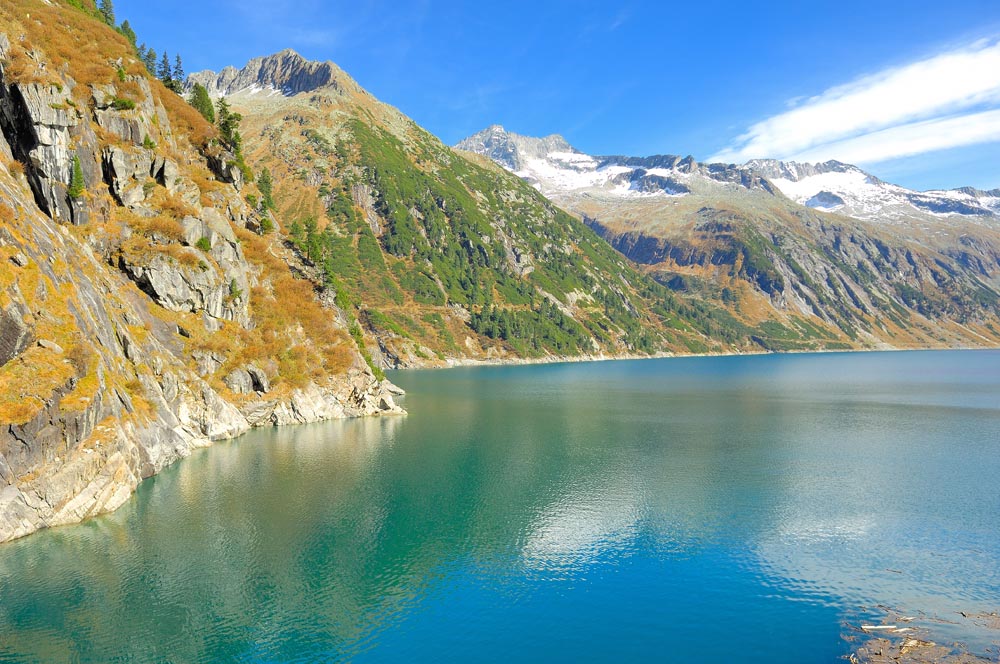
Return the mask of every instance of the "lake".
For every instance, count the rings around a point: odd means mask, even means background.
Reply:
[[[390,377],[406,390],[407,417],[348,421],[263,430],[201,450],[141,485],[135,497],[116,513],[0,546],[0,661],[503,661],[835,662],[858,646],[856,626],[883,618],[885,606],[922,619],[941,642],[958,640],[983,653],[1000,635],[954,619],[957,613],[1000,609],[1000,350],[697,358],[398,372]]]

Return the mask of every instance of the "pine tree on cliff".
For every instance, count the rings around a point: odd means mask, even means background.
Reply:
[[[157,54],[155,49],[146,47],[145,42],[138,47],[139,56],[148,71],[152,76],[155,73],[156,69]]]
[[[72,160],[72,170],[71,179],[67,193],[70,199],[75,200],[81,198],[85,190],[85,184],[80,161],[75,154]]]
[[[157,72],[157,78],[167,86],[172,80],[172,70],[167,52],[164,50]]]
[[[184,72],[180,55],[178,54],[175,58],[175,63],[172,76],[173,80],[182,85],[184,78]]]
[[[215,112],[213,104],[206,88],[198,83],[194,83],[189,99],[189,103],[209,122],[215,124]]]
[[[106,23],[111,26],[115,26],[115,18],[112,0],[101,0],[99,8],[100,13]]]
[[[224,98],[220,98],[217,103],[217,117],[220,134],[224,145],[228,148],[239,158],[242,154],[242,138],[238,130],[240,121],[242,120],[241,114],[232,112],[228,104]]]

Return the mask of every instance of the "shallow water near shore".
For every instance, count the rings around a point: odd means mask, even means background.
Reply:
[[[954,620],[957,613],[1000,610],[1000,351],[935,351],[676,359],[398,372],[390,377],[407,390],[408,416],[261,430],[199,452],[141,485],[134,499],[116,513],[0,546],[0,661],[500,661],[834,662],[857,646],[851,626],[881,619],[881,604],[906,614]],[[958,623],[929,623],[937,641],[961,640],[983,653],[1000,633]]]

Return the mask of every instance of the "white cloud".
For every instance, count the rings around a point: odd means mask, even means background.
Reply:
[[[1000,139],[1000,40],[978,41],[969,47],[948,52],[904,66],[888,69],[827,90],[818,96],[799,102],[795,107],[753,125],[709,161],[737,162],[766,157],[804,161],[835,159],[852,163],[873,163],[887,159]]]
[[[1000,141],[1000,109],[943,118],[938,118],[910,123],[820,146],[792,156],[795,161],[816,162],[834,158],[847,163],[857,164],[872,163],[945,149],[995,141]]]

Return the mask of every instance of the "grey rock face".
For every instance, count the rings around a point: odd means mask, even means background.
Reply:
[[[153,163],[152,155],[147,150],[126,150],[120,147],[110,146],[104,150],[102,160],[104,167],[105,178],[109,183],[110,191],[119,204],[134,210],[140,208],[146,197],[144,186],[147,180],[151,178]]]
[[[520,171],[526,158],[541,158],[553,152],[580,153],[561,136],[553,135],[542,138],[524,136],[505,130],[501,125],[494,125],[461,141],[455,147],[459,149],[484,155],[513,171]]]
[[[177,263],[170,257],[157,253],[143,263],[134,263],[124,258],[122,266],[128,275],[160,305],[174,311],[204,311],[214,318],[236,320],[245,314],[245,309],[230,298],[229,284],[214,266],[204,262],[204,267],[189,267]],[[187,252],[197,255],[197,250],[188,247]]]
[[[237,191],[243,190],[244,182],[243,174],[236,163],[236,156],[230,152],[224,150],[217,152],[211,153],[207,155],[208,165],[217,178],[223,182],[233,184]]]
[[[805,202],[808,207],[822,209],[833,209],[838,207],[844,205],[844,200],[839,196],[827,191],[821,191]]]
[[[57,220],[70,221],[72,216],[67,195],[67,187],[71,177],[70,128],[79,123],[75,112],[66,102],[68,92],[62,92],[54,86],[45,86],[36,83],[22,84],[1,83],[0,88],[0,128],[16,158],[29,166],[25,171],[37,203],[42,210]]]
[[[135,108],[116,108],[115,105],[119,100],[117,87],[112,84],[91,86],[91,92],[94,105],[94,118],[99,126],[126,142],[141,147],[148,136],[151,140],[159,133],[153,128],[151,120],[156,113],[152,92],[147,81],[143,77],[129,77],[130,83],[136,85],[140,91],[136,99],[127,99],[135,104]]]
[[[223,380],[227,387],[237,394],[248,394],[252,392],[267,393],[270,389],[270,383],[265,373],[259,368],[253,365],[248,365],[247,367],[234,370],[227,375]]]
[[[249,373],[244,369],[237,369],[224,376],[223,381],[226,386],[236,394],[246,394],[253,391],[253,381]]]
[[[270,382],[264,371],[254,365],[248,365],[246,370],[252,381],[253,390],[258,392],[265,393],[270,392]]]
[[[24,305],[14,301],[0,312],[0,367],[21,354],[30,344],[32,340],[32,329],[24,320],[30,313]]]
[[[186,84],[188,90],[196,83],[203,85],[212,96],[224,96],[253,89],[278,91],[285,96],[289,96],[322,88],[330,88],[341,91],[357,88],[356,84],[332,62],[316,62],[307,60],[294,51],[287,49],[276,54],[252,59],[241,69],[226,67],[218,73],[207,70],[189,75]]]

